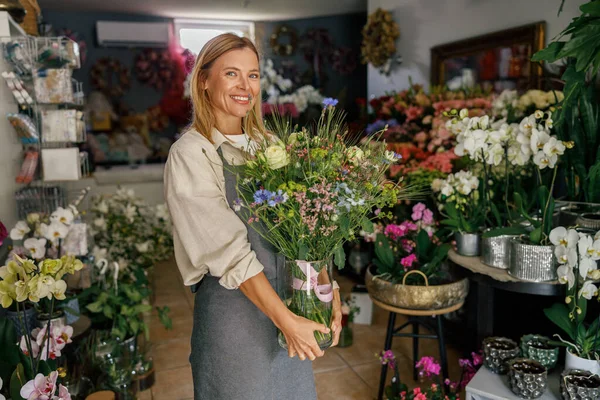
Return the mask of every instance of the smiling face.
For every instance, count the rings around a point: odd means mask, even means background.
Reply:
[[[241,120],[251,109],[256,99],[260,94],[260,86],[259,63],[256,54],[249,48],[230,50],[216,59],[211,67],[207,78],[203,83],[203,89],[208,91],[210,99],[217,122],[217,127],[226,133],[241,133]]]

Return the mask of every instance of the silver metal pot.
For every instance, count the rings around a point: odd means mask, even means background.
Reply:
[[[557,279],[556,266],[556,259],[554,255],[554,246],[546,246],[526,244],[519,238],[512,238],[510,241],[510,259],[508,271],[510,275],[522,280],[535,282],[552,281]]]
[[[510,240],[518,236],[514,235],[500,235],[502,236],[488,237],[482,237],[481,242],[482,247],[481,252],[481,256],[483,263],[489,266],[502,269],[507,269],[509,264],[510,252]]]
[[[458,254],[465,256],[477,256],[480,254],[481,244],[481,233],[469,233],[455,232],[454,236],[456,241],[457,249]]]

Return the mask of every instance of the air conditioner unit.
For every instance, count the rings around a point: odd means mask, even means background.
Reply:
[[[110,21],[97,21],[96,25],[97,41],[99,46],[108,47],[167,47],[169,40],[169,33],[170,27],[168,22],[132,22]]]

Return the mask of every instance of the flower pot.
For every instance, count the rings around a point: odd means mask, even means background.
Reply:
[[[561,374],[560,385],[560,389],[563,400],[591,400],[600,399],[600,377],[588,371],[573,369],[567,369]]]
[[[443,309],[464,302],[468,294],[469,288],[469,282],[467,278],[462,279],[451,283],[439,285],[428,285],[424,286],[396,284],[385,280],[375,275],[375,267],[371,266],[367,270],[365,279],[368,292],[372,298],[381,302],[395,307],[408,309],[429,310]]]
[[[592,230],[596,231],[600,230],[600,213],[585,213],[577,217],[576,224],[582,228],[592,229]]]
[[[501,337],[490,337],[483,340],[484,362],[485,367],[494,373],[499,374],[506,374],[509,370],[509,361],[518,357],[519,355],[519,348],[517,344],[510,339]]]
[[[574,226],[577,224],[577,220],[582,214],[589,213],[596,213],[600,212],[600,204],[586,203],[556,202],[555,210],[559,210],[559,222],[556,226]]]
[[[547,369],[541,364],[534,360],[523,358],[519,358],[509,361],[509,384],[512,392],[521,398],[526,399],[535,399],[541,397],[547,389],[548,385],[548,378]]]
[[[152,359],[144,360],[143,356],[139,356],[135,366],[132,372],[133,376],[133,383],[135,387],[137,392],[141,392],[150,388],[154,385],[155,381],[155,371]]]
[[[510,240],[510,252],[508,274],[522,280],[535,282],[552,281],[557,279],[556,266],[556,259],[554,253],[554,246],[550,246],[532,245],[524,243],[520,238],[514,238]]]
[[[559,352],[559,348],[549,344],[550,340],[548,337],[537,335],[526,335],[521,338],[521,349],[523,357],[537,361],[547,369],[549,370],[554,368],[557,364]]]
[[[569,348],[566,353],[565,364],[565,369],[567,370],[571,369],[588,371],[593,374],[600,375],[600,361],[593,359],[595,360],[580,357],[572,353]]]
[[[123,341],[119,341],[119,349],[120,357],[122,357],[125,363],[132,364],[137,354],[138,345],[137,336],[133,336]]]
[[[481,244],[481,235],[478,233],[469,233],[455,232],[454,236],[456,241],[457,250],[458,254],[465,256],[477,256],[480,254]]]
[[[500,235],[502,236],[488,237],[482,237],[481,241],[482,245],[481,256],[483,263],[489,266],[502,269],[507,269],[508,267],[510,255],[510,240],[517,235]]]
[[[278,275],[279,294],[289,310],[295,314],[329,327],[331,323],[333,298],[332,275],[332,259],[318,261],[286,260],[284,273]],[[325,349],[331,345],[333,340],[331,332],[327,334],[315,331],[315,338],[320,348]],[[283,334],[279,332],[279,343],[283,348],[287,348]]]
[[[80,317],[80,311],[78,297],[74,296],[67,299],[64,303],[64,308],[63,310],[65,314],[67,324],[70,325],[76,322]]]
[[[37,315],[37,327],[42,328],[47,326],[49,318],[51,327],[56,327],[61,328],[67,325],[65,313],[61,310],[55,310],[53,314],[52,318],[50,319],[48,314],[41,313]]]
[[[37,319],[36,321],[37,311],[32,306],[24,311],[17,312],[15,311],[6,310],[5,317],[11,320],[14,326],[17,337],[23,336],[26,332],[30,332],[37,327]],[[19,320],[21,319],[25,325],[23,326]]]

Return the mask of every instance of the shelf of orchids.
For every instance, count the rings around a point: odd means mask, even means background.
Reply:
[[[507,123],[505,119],[495,119],[488,116],[471,117],[465,108],[459,112],[453,109],[449,114],[452,118],[446,125],[457,137],[456,155],[467,157],[471,163],[468,170],[447,177],[445,181],[435,181],[432,188],[438,193],[439,208],[447,218],[441,222],[455,230],[459,253],[472,256],[480,254],[479,240],[471,240],[482,235],[484,239],[494,238],[502,244],[484,240],[483,247],[484,259],[500,259],[494,266],[508,268],[509,274],[526,281],[548,281],[556,279],[555,259],[549,237],[555,215],[554,189],[558,170],[557,163],[566,150],[573,147],[573,143],[561,141],[551,134],[553,124],[551,111],[538,111],[524,118],[518,123]],[[536,187],[532,194],[531,187]]]
[[[431,310],[449,308],[464,301],[468,293],[469,284],[466,278],[458,279],[450,273],[446,260],[450,245],[445,242],[447,238],[444,230],[439,230],[438,222],[434,220],[434,214],[423,202],[413,206],[410,218],[398,224],[393,221],[386,224],[377,224],[373,234],[366,234],[366,240],[373,240],[375,244],[375,257],[372,268],[368,269],[365,281],[370,294],[375,299],[399,308],[410,309]]]
[[[344,243],[357,237],[359,230],[373,231],[373,220],[387,215],[380,209],[396,205],[398,201],[413,195],[411,190],[386,181],[385,173],[398,159],[396,154],[370,142],[360,145],[346,144],[347,134],[343,113],[335,108],[337,100],[325,98],[321,115],[317,123],[309,128],[296,129],[284,118],[276,118],[268,130],[278,137],[257,144],[254,157],[236,171],[240,176],[238,183],[238,199],[232,207],[250,222],[252,227],[286,257],[286,273],[279,285],[282,298],[289,308],[296,314],[328,326],[331,322],[333,293],[331,273],[332,259],[340,269],[345,265]],[[331,344],[331,333],[316,332],[315,337],[323,349]],[[285,348],[285,338],[280,334],[280,344]]]

